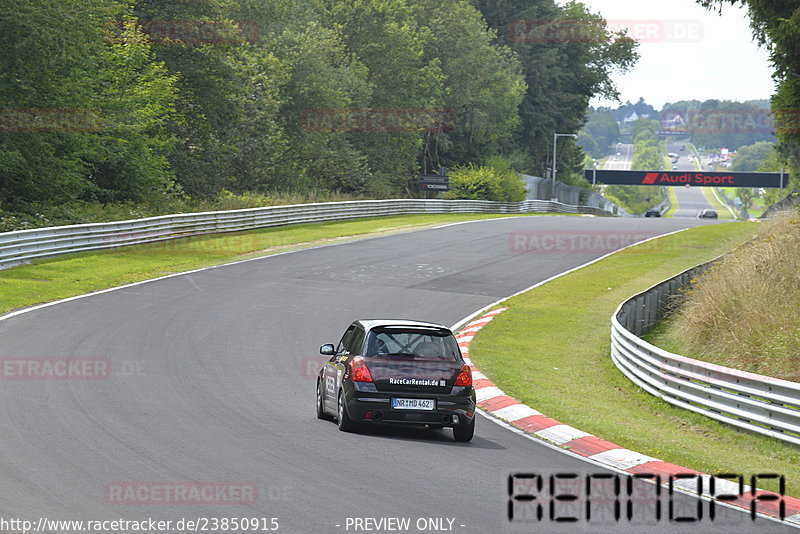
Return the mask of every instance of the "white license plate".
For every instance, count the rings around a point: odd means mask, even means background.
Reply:
[[[422,410],[431,411],[435,410],[435,399],[414,399],[392,398],[392,409],[411,410]]]

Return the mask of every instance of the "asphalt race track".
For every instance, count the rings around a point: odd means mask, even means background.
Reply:
[[[630,170],[633,158],[633,144],[625,144],[619,143],[611,148],[611,152],[603,168],[606,170]],[[618,151],[619,155],[616,155]]]
[[[704,209],[711,209],[712,207],[706,199],[700,187],[689,187],[677,186],[673,188],[678,202],[678,209],[674,212],[673,217],[678,218],[696,218],[699,213]],[[682,146],[687,146],[679,143],[668,144],[668,151],[679,154],[678,162],[674,165],[677,167],[676,171],[680,171],[695,172],[697,169],[693,160],[689,157],[690,153],[688,149],[681,150]]]
[[[99,520],[114,519],[233,517],[277,517],[282,533],[354,532],[345,528],[347,517],[454,518],[453,531],[468,533],[519,532],[672,532],[711,533],[790,532],[787,526],[759,519],[755,524],[742,512],[721,508],[714,522],[607,525],[538,523],[509,524],[506,518],[506,479],[511,472],[530,471],[599,473],[605,470],[513,432],[481,417],[472,444],[456,444],[450,432],[397,429],[348,434],[314,416],[314,380],[320,344],[335,341],[353,318],[411,318],[453,324],[487,304],[606,253],[608,249],[522,253],[514,249],[515,235],[573,233],[641,238],[709,222],[696,220],[539,217],[475,222],[295,252],[164,279],[49,306],[0,321],[0,358],[109,358],[113,376],[99,380],[3,380],[1,389],[0,514],[4,517]],[[258,490],[257,504],[118,504],[103,491],[128,482],[200,483],[209,482],[254,483]],[[697,500],[683,495],[676,499],[681,506],[693,506]]]

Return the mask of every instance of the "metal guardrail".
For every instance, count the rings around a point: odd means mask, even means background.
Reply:
[[[628,378],[646,391],[672,404],[748,430],[800,445],[800,384],[793,382],[733,369],[693,359],[663,350],[641,339],[674,304],[674,297],[687,289],[716,260],[712,260],[658,284],[622,303],[612,317],[611,338],[611,357],[618,369]]]
[[[662,215],[668,211],[670,209],[671,205],[669,199],[666,199],[660,203],[652,208],[658,210]]]
[[[36,259],[77,252],[90,251],[212,233],[229,232],[283,225],[376,216],[430,213],[581,213],[601,215],[612,215],[607,211],[594,207],[574,206],[551,201],[527,200],[520,202],[501,202],[472,200],[395,199],[391,200],[353,201],[275,206],[237,210],[168,215],[133,220],[43,228],[0,233],[0,270]]]
[[[599,208],[619,216],[630,216],[627,212],[615,203],[590,189],[565,184],[559,181],[555,181],[555,189],[553,193],[552,180],[542,177],[520,174],[525,185],[528,200],[551,200],[555,198],[559,202],[570,205],[580,205]]]
[[[796,207],[800,207],[800,191],[793,191],[780,201],[768,207],[759,218],[767,218],[783,211],[790,210]]]

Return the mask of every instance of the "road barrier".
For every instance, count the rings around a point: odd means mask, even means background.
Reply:
[[[416,214],[457,213],[576,213],[600,215],[613,215],[607,211],[596,207],[577,206],[542,200],[527,200],[520,202],[503,202],[468,200],[391,199],[387,200],[353,201],[275,206],[237,210],[168,215],[134,220],[43,228],[0,233],[0,269],[43,258],[70,253],[97,250],[205,234],[238,231],[274,226],[367,217]]]
[[[800,191],[792,191],[783,199],[767,208],[759,218],[767,218],[778,213],[800,207]]]
[[[657,322],[674,307],[675,303],[716,260],[712,260],[660,283],[632,297],[620,305],[612,317],[611,336],[611,357],[618,369],[628,378],[646,391],[672,404],[748,430],[800,445],[800,384],[700,361],[663,350],[638,337],[650,331]]]

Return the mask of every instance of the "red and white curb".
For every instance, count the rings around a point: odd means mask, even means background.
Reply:
[[[551,418],[507,395],[474,366],[469,355],[469,346],[477,332],[507,308],[496,308],[466,324],[455,336],[465,361],[472,369],[478,407],[492,416],[506,422],[515,428],[544,440],[578,455],[611,468],[633,474],[651,474],[661,476],[662,480],[679,473],[700,475],[703,480],[703,497],[712,497],[708,489],[711,476],[694,470],[670,463],[627,449]],[[716,494],[737,494],[740,498],[725,503],[749,510],[753,499],[774,495],[776,500],[758,501],[757,508],[760,515],[780,520],[781,514],[779,506],[784,506],[784,521],[795,526],[800,526],[800,499],[786,496],[781,497],[772,492],[757,489],[753,492],[750,486],[745,485],[741,494],[737,482],[716,478]],[[696,494],[697,485],[694,479],[678,479],[673,482],[674,486],[687,492]]]

